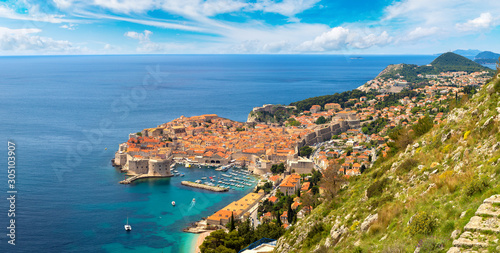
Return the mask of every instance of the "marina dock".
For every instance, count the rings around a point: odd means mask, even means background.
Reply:
[[[201,184],[189,181],[182,181],[181,184],[187,186],[202,189],[208,190],[216,192],[225,192],[229,190],[226,188],[219,187],[215,186],[211,186],[203,184]]]

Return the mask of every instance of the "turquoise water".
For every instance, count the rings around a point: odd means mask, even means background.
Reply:
[[[187,176],[166,179],[144,180],[128,186],[117,184],[124,176],[109,164],[119,143],[127,140],[130,133],[167,122],[182,115],[189,116],[212,113],[234,120],[244,121],[252,107],[268,103],[286,104],[313,96],[330,94],[356,88],[374,77],[389,64],[402,63],[429,64],[435,56],[365,56],[360,61],[341,56],[305,55],[156,55],[150,56],[80,56],[0,57],[0,142],[0,162],[7,159],[7,139],[16,142],[17,180],[16,246],[10,246],[5,236],[0,237],[0,252],[185,252],[190,249],[193,235],[181,232],[186,225],[209,215],[248,192],[244,190],[225,193],[213,193],[181,186],[179,181],[217,174],[213,170],[193,169],[180,169]],[[0,213],[7,214],[7,170],[0,170]],[[133,230],[127,234],[123,228],[128,214]],[[9,226],[6,215],[0,215],[0,228]],[[190,207],[192,198],[196,198],[196,206]],[[177,201],[176,207],[171,206],[171,200]]]

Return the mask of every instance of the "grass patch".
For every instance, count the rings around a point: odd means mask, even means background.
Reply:
[[[489,185],[488,178],[483,176],[484,177],[479,178],[475,177],[474,180],[473,178],[467,187],[465,191],[466,195],[470,197],[476,194],[482,193],[485,189],[489,187]]]
[[[367,192],[367,197],[370,198],[375,196],[379,196],[382,194],[385,187],[389,181],[389,179],[387,178],[382,178],[384,179],[377,180],[368,187]]]
[[[400,174],[409,172],[415,167],[418,165],[418,161],[414,159],[410,158],[407,159],[401,163],[399,167],[397,168],[397,172]]]

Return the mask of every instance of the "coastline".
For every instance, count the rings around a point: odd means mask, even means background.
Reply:
[[[206,237],[213,231],[207,231],[209,232],[204,232],[199,234],[195,234],[191,242],[191,249],[190,253],[200,253],[199,246],[201,246],[201,245]]]

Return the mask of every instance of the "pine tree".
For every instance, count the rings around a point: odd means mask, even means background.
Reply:
[[[234,216],[234,214],[232,213],[230,221],[230,225],[229,230],[232,231],[235,229]]]
[[[292,224],[293,220],[293,211],[291,207],[291,203],[288,208],[287,215],[288,216],[287,219],[289,224]]]
[[[281,216],[279,211],[280,210],[276,211],[277,220],[277,224],[280,228],[282,225],[282,223],[280,217]]]

